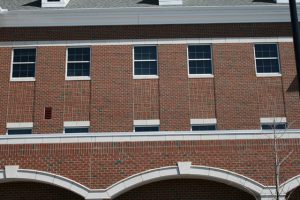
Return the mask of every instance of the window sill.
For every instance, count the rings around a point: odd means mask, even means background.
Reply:
[[[188,77],[191,78],[214,78],[214,75],[212,74],[189,74]]]
[[[11,78],[10,81],[15,82],[31,82],[35,81],[35,78],[33,77],[28,77],[24,78]]]
[[[259,77],[280,77],[283,75],[279,73],[256,73],[256,76]]]
[[[135,75],[134,74],[133,79],[157,79],[160,77],[157,75]]]
[[[78,81],[82,80],[83,81],[87,81],[91,80],[91,77],[89,76],[79,76],[77,77],[66,77],[66,80],[69,81]]]

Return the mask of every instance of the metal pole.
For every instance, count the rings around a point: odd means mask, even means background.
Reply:
[[[292,25],[293,34],[294,48],[294,50],[296,59],[297,77],[298,81],[299,97],[300,95],[300,38],[299,25],[297,13],[297,8],[295,0],[289,0],[290,9],[290,13]]]

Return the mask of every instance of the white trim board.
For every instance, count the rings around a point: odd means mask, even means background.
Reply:
[[[177,39],[179,38],[171,39],[148,39],[140,40],[142,39],[124,40],[81,40],[59,41],[27,41],[5,42],[0,42],[0,47],[26,47],[49,46],[65,46],[69,47],[74,46],[82,46],[105,45],[147,45],[170,44],[205,44],[240,43],[270,43],[287,42],[291,43],[293,41],[292,37],[267,37],[263,38],[205,38],[183,39]]]
[[[170,132],[166,132],[158,131],[160,132],[142,133],[137,133],[133,132],[127,133],[98,133],[70,134],[42,134],[20,135],[6,135],[0,136],[0,145],[3,144],[56,144],[79,143],[97,143],[140,142],[153,142],[176,141],[197,141],[220,140],[268,140],[272,138],[273,134],[273,130],[242,130],[222,131],[219,130],[215,131],[204,131]],[[296,130],[290,129],[288,130],[278,130],[277,133],[280,134],[282,139],[300,139],[300,130],[298,129]]]
[[[64,123],[64,127],[89,127],[90,125],[90,121],[65,121]]]
[[[24,122],[20,123],[7,123],[6,128],[10,129],[17,128],[32,128],[33,126],[33,122]]]
[[[212,118],[210,119],[191,119],[190,122],[191,125],[198,125],[213,124],[217,124],[217,120],[216,118]]]
[[[286,117],[277,117],[273,118],[260,118],[260,123],[286,123],[287,121]]]

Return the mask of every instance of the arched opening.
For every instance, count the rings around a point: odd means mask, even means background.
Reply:
[[[287,196],[287,200],[299,200],[300,198],[300,187],[298,187],[296,188],[288,193],[287,192],[286,198]]]
[[[159,200],[163,199],[182,200],[188,200],[192,199],[203,200],[220,200],[218,199],[227,200],[255,200],[254,196],[247,192],[225,184],[213,181],[200,179],[173,179],[169,180],[164,180],[147,184],[133,189],[113,199],[116,200],[130,200],[134,199],[139,200]]]
[[[54,200],[52,199],[59,200],[84,200],[84,198],[68,190],[55,186],[47,184],[35,182],[6,182],[4,183],[0,183],[0,199],[11,200]]]

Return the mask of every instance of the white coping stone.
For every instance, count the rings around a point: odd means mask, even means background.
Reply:
[[[260,122],[263,123],[275,123],[273,122],[278,123],[286,123],[287,121],[286,117],[273,117],[275,118],[271,117],[273,118],[260,118]]]
[[[71,182],[64,180],[63,180],[59,177],[55,177],[53,181],[53,184],[64,188],[67,189],[71,188],[72,184]]]
[[[86,197],[85,196],[85,200],[97,200],[108,199],[110,198],[108,194],[107,193],[103,191],[99,192],[98,191],[96,192],[97,191],[93,192],[95,191],[90,191]]]
[[[70,190],[76,193],[82,195],[80,196],[86,197],[88,195],[89,191],[86,190],[88,189],[86,189],[81,186],[73,184],[71,184]]]
[[[4,179],[4,171],[1,171],[0,169],[0,180],[3,179]]]
[[[191,166],[190,173],[193,174],[200,174],[202,176],[208,176],[209,174],[209,169],[201,167],[195,166]]]
[[[159,0],[159,5],[182,5],[183,4],[182,0]]]
[[[201,125],[204,124],[202,125],[207,124],[215,124],[217,123],[217,119],[216,118],[213,118],[209,119],[192,119],[190,120],[190,124],[194,125],[197,124]]]
[[[135,126],[139,126],[148,125],[146,126],[160,125],[160,120],[158,119],[154,119],[156,120],[134,120],[134,124]]]
[[[6,128],[32,128],[33,126],[33,122],[24,122],[20,123],[7,123]]]
[[[288,182],[288,183],[284,188],[282,192],[286,193],[299,186],[299,182],[297,178],[296,178],[292,180]]]
[[[90,121],[65,121],[64,123],[64,127],[83,127],[90,126]]]
[[[28,171],[29,170],[24,170],[20,169],[18,174],[18,178],[28,180],[36,180],[36,172]]]
[[[190,174],[191,166],[192,162],[179,162],[177,163],[180,175],[183,175]]]
[[[173,167],[175,168],[161,169],[159,171],[160,177],[165,177],[177,175],[180,175],[177,167]]]
[[[224,180],[227,180],[228,178],[228,174],[227,172],[223,172],[222,170],[222,172],[218,170],[214,169],[211,168],[209,171],[209,176],[217,178]]]
[[[156,178],[160,176],[160,174],[158,170],[153,170],[155,171],[148,172],[144,174],[141,175],[143,180],[143,182],[147,182],[148,181]]]
[[[143,181],[142,176],[140,175],[133,177],[128,180],[125,181],[124,184],[126,188],[131,188],[133,186],[141,184]]]
[[[38,181],[40,181],[52,184],[54,180],[55,177],[52,175],[47,174],[38,172],[36,172],[36,177],[34,178]]]
[[[126,189],[126,186],[121,182],[122,183],[117,183],[119,184],[115,185],[107,190],[108,195],[111,197],[114,197],[112,196],[120,192],[125,189]]]
[[[18,176],[18,172],[19,166],[17,165],[11,166],[13,165],[7,165],[9,166],[5,166],[5,178],[17,178]]]

